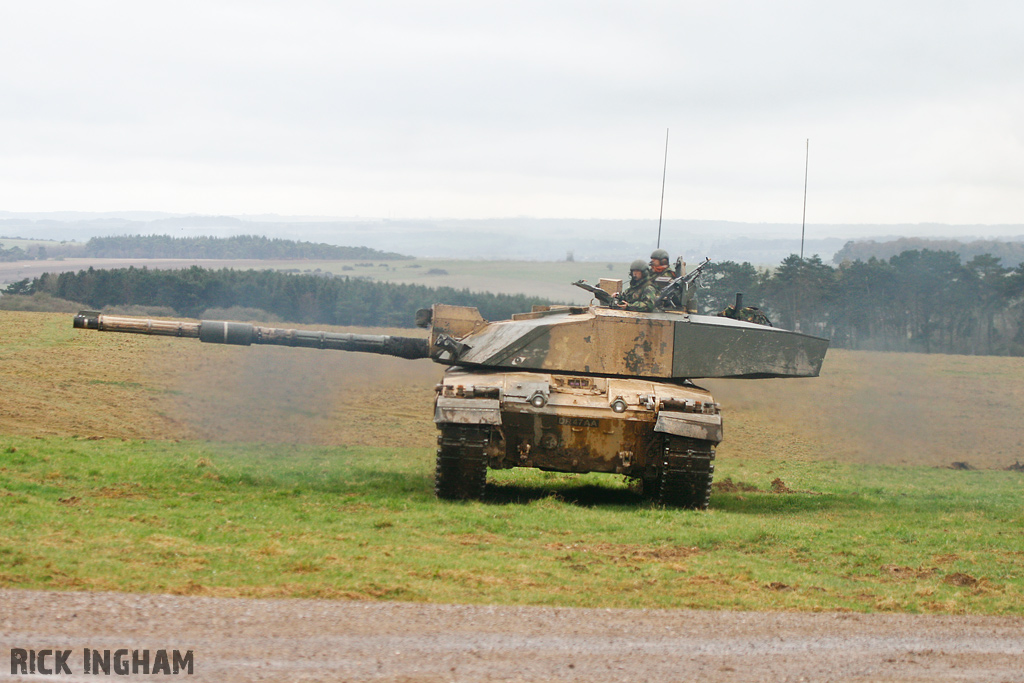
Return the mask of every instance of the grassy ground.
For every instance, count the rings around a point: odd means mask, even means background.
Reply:
[[[170,592],[190,594],[378,598],[440,602],[518,603],[614,607],[674,607],[1024,614],[1023,528],[1019,506],[1024,474],[1005,472],[961,472],[928,468],[858,467],[836,463],[723,462],[710,513],[653,508],[614,479],[521,472],[494,477],[487,501],[459,504],[441,503],[432,496],[430,453],[420,449],[244,445],[60,439],[1,438],[3,512],[0,523],[0,580],[4,586]]]
[[[108,335],[72,329],[67,315],[0,312],[0,586],[148,591],[222,595],[352,597],[430,601],[604,606],[939,612],[989,614],[1024,614],[1024,473],[1003,469],[1023,457],[1016,428],[1023,406],[1020,360],[830,352],[821,379],[713,383],[727,420],[710,511],[703,513],[653,508],[616,477],[553,475],[526,470],[492,473],[486,501],[452,504],[433,499],[431,397],[439,369],[431,363],[303,350],[217,347],[184,340]],[[952,458],[986,470],[948,470]]]
[[[1024,431],[1019,427],[1024,411],[1024,358],[857,352],[829,350],[820,377],[807,380],[781,379],[750,381],[705,381],[725,410],[727,424],[725,454],[735,457],[749,454],[767,458],[794,457],[806,452],[813,457],[868,464],[948,466],[957,461],[979,468],[1002,468],[1024,461]]]

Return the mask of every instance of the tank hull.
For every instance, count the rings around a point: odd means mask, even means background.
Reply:
[[[723,438],[721,414],[710,393],[690,383],[535,372],[498,372],[458,367],[449,369],[437,389],[434,420],[440,430],[439,473],[442,478],[441,459],[456,460],[462,448],[477,463],[493,469],[531,467],[549,471],[574,473],[597,472],[621,474],[642,481],[647,493],[667,504],[706,508],[713,470],[714,448]],[[684,469],[685,487],[677,482],[674,490],[665,490],[666,469]],[[451,496],[440,490],[442,497],[476,497],[474,490],[453,490]]]

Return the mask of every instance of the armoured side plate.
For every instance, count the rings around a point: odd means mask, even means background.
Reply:
[[[828,347],[829,340],[784,330],[726,318],[694,315],[689,322],[678,322],[675,327],[672,376],[693,378],[704,377],[743,378],[783,377],[817,377]]]
[[[717,443],[723,440],[722,415],[707,415],[696,413],[670,413],[662,411],[658,416],[654,431],[695,439]]]
[[[435,408],[434,423],[489,425],[501,425],[499,401],[495,399],[471,399],[438,397]]]

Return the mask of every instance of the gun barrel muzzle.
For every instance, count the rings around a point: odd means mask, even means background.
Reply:
[[[166,336],[191,337],[199,337],[199,323],[139,318],[134,317],[105,315],[95,311],[80,311],[74,318],[73,324],[75,328]]]

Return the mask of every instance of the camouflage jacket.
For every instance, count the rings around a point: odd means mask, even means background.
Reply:
[[[649,278],[645,277],[635,284],[633,284],[622,294],[621,299],[626,305],[626,309],[631,311],[648,312],[653,312],[655,309],[655,301],[657,293]]]
[[[652,272],[650,276],[651,282],[658,292],[659,292],[672,281],[676,277],[676,273],[670,268],[668,268],[660,273]]]
[[[736,311],[735,305],[731,305],[718,314],[721,316],[767,326],[772,326],[772,324],[765,314],[758,307],[748,306]]]

